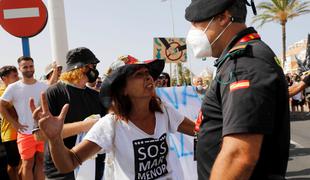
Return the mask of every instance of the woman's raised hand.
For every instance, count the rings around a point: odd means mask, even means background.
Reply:
[[[47,139],[52,140],[56,138],[61,138],[64,120],[68,111],[69,105],[70,104],[65,104],[62,108],[61,112],[60,112],[59,116],[54,116],[50,113],[45,93],[41,93],[41,98],[40,96],[41,102],[41,106],[37,107],[35,106],[33,98],[30,99],[30,108],[32,112],[33,118],[37,123],[40,129],[43,134]]]

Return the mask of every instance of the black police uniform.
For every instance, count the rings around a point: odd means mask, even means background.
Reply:
[[[223,137],[227,135],[247,133],[252,134],[256,133],[264,135],[259,158],[250,180],[264,180],[280,178],[285,176],[289,152],[290,132],[288,96],[288,90],[286,81],[282,70],[273,51],[262,41],[259,38],[242,43],[237,42],[244,36],[257,32],[252,28],[247,28],[236,35],[229,44],[215,64],[217,68],[217,73],[206,95],[202,105],[203,118],[198,136],[197,151],[198,176],[200,180],[205,180],[209,179],[212,167],[220,149]]]

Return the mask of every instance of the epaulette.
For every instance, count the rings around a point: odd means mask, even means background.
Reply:
[[[235,51],[241,51],[246,49],[248,45],[247,43],[245,44],[240,44],[236,46],[234,46],[231,50],[230,48],[229,53],[233,53]]]
[[[227,54],[222,58],[217,60],[218,61],[214,64],[216,67],[220,67],[226,60],[227,59],[235,59],[239,57],[246,56],[251,56],[252,52],[251,51],[251,46],[249,42],[244,42],[246,43],[241,43],[229,50]]]
[[[238,58],[236,57],[241,57],[246,55],[250,55],[251,54],[249,50],[250,48],[250,43],[246,42],[248,43],[243,43],[236,46],[229,50],[229,52],[228,52],[231,59]]]

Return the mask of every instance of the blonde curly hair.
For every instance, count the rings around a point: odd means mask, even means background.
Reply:
[[[83,67],[75,69],[74,70],[62,73],[59,79],[65,82],[70,83],[77,84],[83,77],[83,76],[88,69],[88,67]]]

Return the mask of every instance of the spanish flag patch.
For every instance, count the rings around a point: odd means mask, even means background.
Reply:
[[[250,83],[249,80],[239,80],[241,81],[237,81],[230,84],[230,92],[240,89],[245,89],[250,87]]]

